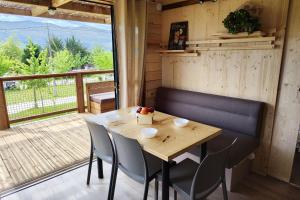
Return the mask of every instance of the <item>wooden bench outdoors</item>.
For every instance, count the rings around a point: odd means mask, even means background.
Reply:
[[[115,100],[114,85],[114,81],[105,81],[107,82],[87,83],[86,86],[87,104],[88,112],[95,114],[111,111],[115,109]]]

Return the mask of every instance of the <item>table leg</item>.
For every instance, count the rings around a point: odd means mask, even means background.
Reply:
[[[202,144],[201,145],[201,152],[200,161],[201,163],[206,156],[207,154],[207,143],[206,142]]]
[[[169,171],[170,165],[169,167],[169,162],[165,161],[162,161],[162,200],[169,200]]]

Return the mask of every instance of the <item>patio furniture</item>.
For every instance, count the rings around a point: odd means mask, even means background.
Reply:
[[[174,199],[177,200],[177,192],[179,192],[184,199],[191,200],[204,199],[208,196],[218,188],[220,184],[222,185],[223,195],[224,200],[228,199],[226,186],[225,175],[225,170],[226,164],[229,160],[229,153],[235,143],[237,139],[235,139],[232,144],[217,152],[208,154],[203,161],[199,164],[195,162],[190,159],[186,159],[170,169],[170,183],[174,189]],[[159,175],[160,180],[162,175]]]
[[[161,87],[157,91],[155,105],[155,109],[162,112],[196,121],[202,123],[222,128],[222,134],[207,143],[208,152],[216,152],[231,144],[234,139],[238,138],[237,142],[230,153],[230,160],[226,168],[232,168],[236,166],[254,152],[259,145],[259,139],[261,128],[263,115],[264,103],[255,101],[208,94]],[[201,148],[200,146],[190,151],[193,155],[200,156]],[[231,182],[229,187],[231,190],[235,183]],[[234,180],[238,183],[238,178]]]
[[[97,159],[98,173],[98,178],[103,179],[103,165],[102,161],[104,161],[112,165],[110,181],[108,197],[108,199],[113,199],[113,177],[115,173],[115,167],[116,159],[112,142],[105,127],[96,123],[91,117],[85,119],[89,130],[90,131],[91,141],[91,149],[89,163],[87,179],[87,185],[89,185],[90,181],[90,177],[92,168],[92,164],[94,155],[96,155]]]
[[[143,151],[140,145],[137,140],[131,139],[118,134],[112,132],[113,140],[115,145],[117,158],[118,158],[118,164],[116,167],[123,171],[127,175],[134,180],[144,185],[144,189],[143,200],[147,200],[148,195],[149,183],[155,178],[157,174],[161,169],[161,160],[158,158],[148,153]],[[117,177],[117,169],[115,175],[115,182]]]
[[[221,129],[207,125],[192,121],[189,122],[188,126],[181,128],[175,127],[173,120],[175,116],[170,115],[160,112],[154,111],[154,122],[151,127],[158,129],[158,133],[156,137],[149,139],[144,139],[141,135],[141,129],[149,126],[150,125],[137,125],[136,114],[132,108],[126,108],[101,114],[97,116],[97,123],[103,124],[109,132],[113,132],[138,141],[144,151],[156,157],[161,159],[162,179],[162,200],[169,200],[169,169],[173,159],[192,148],[203,143],[203,149],[205,149],[206,142],[221,134]],[[112,122],[108,123],[108,119],[113,119],[113,116],[119,116]],[[202,157],[206,156],[206,151],[202,151]]]
[[[105,82],[88,83],[86,84],[86,88],[87,102],[88,112],[95,114],[97,114],[110,111],[115,109],[115,100],[114,85],[114,81],[107,81]]]

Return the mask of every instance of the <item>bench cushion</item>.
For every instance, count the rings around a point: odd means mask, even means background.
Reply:
[[[251,136],[259,137],[263,107],[263,103],[255,101],[221,96],[202,93],[166,88],[159,88],[157,91],[155,105],[155,109],[162,112],[210,125],[234,131]]]
[[[159,88],[157,91],[155,103],[155,109],[162,112],[180,117],[186,118],[198,122],[218,127],[223,129],[222,134],[208,142],[208,152],[215,152],[232,143],[235,138],[238,138],[236,145],[232,148],[229,165],[226,167],[230,168],[237,164],[250,154],[255,151],[259,144],[259,137],[261,129],[263,114],[264,103],[260,102],[242,99],[228,97],[208,94],[188,91],[168,88]],[[191,150],[191,153],[200,156],[200,147]]]
[[[208,153],[220,151],[221,150],[232,143],[235,138],[239,138],[238,139],[236,143],[232,148],[230,154],[230,160],[227,167],[231,168],[240,162],[249,155],[258,147],[259,143],[259,139],[244,134],[238,133],[228,130],[223,130],[221,135],[218,136],[212,140],[207,143],[207,145]],[[200,147],[198,147],[193,149],[189,152],[200,157],[200,151],[201,153]]]
[[[115,93],[113,92],[106,92],[108,93],[103,93],[90,95],[91,102],[92,101],[97,103],[101,103],[113,101],[115,98]]]

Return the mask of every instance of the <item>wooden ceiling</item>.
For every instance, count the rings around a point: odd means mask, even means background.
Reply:
[[[107,24],[111,23],[110,10],[110,5],[114,5],[114,0],[2,0],[0,3],[0,13],[4,13],[21,15],[43,17],[61,19],[82,21],[89,22],[99,23],[103,23]],[[50,15],[48,12],[49,7],[57,8],[54,15]]]

